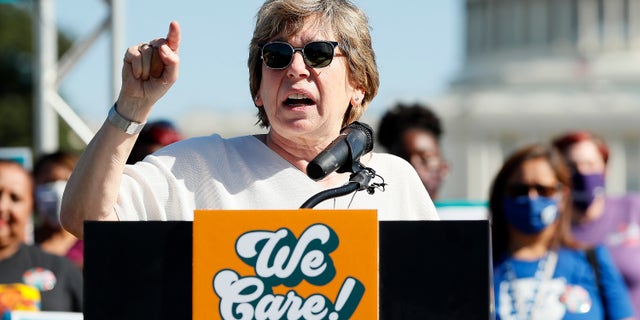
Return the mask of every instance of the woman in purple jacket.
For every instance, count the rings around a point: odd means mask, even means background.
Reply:
[[[565,157],[571,169],[573,206],[572,217],[572,231],[576,239],[589,245],[604,244],[609,250],[615,263],[622,275],[629,291],[636,313],[640,312],[640,194],[630,193],[620,196],[610,196],[605,193],[605,186],[606,168],[609,156],[609,150],[605,142],[587,131],[573,131],[553,139],[553,144]]]

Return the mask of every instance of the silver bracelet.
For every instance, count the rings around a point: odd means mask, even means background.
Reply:
[[[107,120],[111,124],[117,128],[121,129],[126,133],[132,135],[138,134],[144,127],[145,123],[135,122],[124,117],[119,113],[117,112],[116,108],[117,104],[115,102],[109,111]]]

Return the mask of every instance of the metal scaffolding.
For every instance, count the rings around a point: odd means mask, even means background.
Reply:
[[[117,96],[121,81],[120,72],[121,55],[123,51],[123,0],[104,0],[109,9],[109,13],[86,38],[76,41],[60,60],[57,59],[57,29],[55,15],[55,0],[42,0],[34,2],[35,6],[34,25],[36,54],[34,61],[34,101],[35,113],[34,121],[35,155],[57,151],[59,144],[57,116],[58,114],[86,144],[90,141],[94,133],[76,113],[72,107],[61,97],[58,91],[61,83],[68,73],[95,42],[102,33],[109,33],[111,42],[110,48],[111,66],[111,89],[113,101]]]

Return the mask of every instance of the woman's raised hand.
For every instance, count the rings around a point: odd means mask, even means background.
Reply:
[[[148,116],[152,106],[164,95],[178,78],[179,64],[178,50],[180,41],[180,27],[176,21],[172,21],[169,26],[169,30],[166,38],[158,38],[149,42],[129,47],[125,55],[122,73],[122,85],[120,95],[118,99],[118,111],[124,116],[135,121],[144,122]]]

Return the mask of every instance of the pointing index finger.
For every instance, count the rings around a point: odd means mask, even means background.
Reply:
[[[179,47],[180,39],[181,34],[180,27],[177,21],[172,21],[170,24],[168,33],[166,38],[167,44],[171,49],[172,51],[177,52]]]

